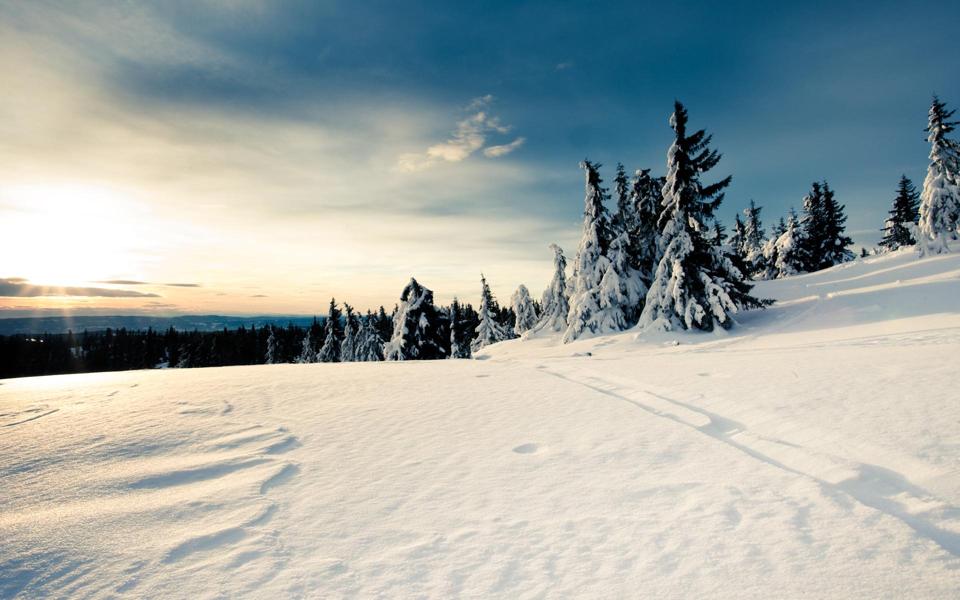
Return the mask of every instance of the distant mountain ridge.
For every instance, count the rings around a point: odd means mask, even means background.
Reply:
[[[108,316],[53,316],[0,318],[0,335],[58,333],[104,330],[108,328],[145,329],[165,330],[171,327],[185,331],[212,331],[255,326],[259,328],[268,325],[285,326],[289,324],[308,327],[314,320],[314,316],[295,315],[283,316],[259,316],[185,315],[169,317],[161,317],[141,315],[110,315]],[[322,322],[326,317],[316,316]]]

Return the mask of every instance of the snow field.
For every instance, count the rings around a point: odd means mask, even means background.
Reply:
[[[739,328],[715,335],[622,333],[563,345],[553,336],[495,344],[471,361],[286,365],[94,374],[0,381],[0,597],[504,597],[951,598],[960,587],[960,408],[956,402],[960,348],[960,257],[951,255],[922,260],[902,252],[757,286],[758,294],[782,300],[775,308],[738,315]]]

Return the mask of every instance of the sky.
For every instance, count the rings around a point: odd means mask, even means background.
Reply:
[[[723,157],[713,175],[734,177],[718,216],[727,223],[753,198],[767,226],[801,200],[813,180],[827,179],[848,210],[848,228],[858,247],[875,243],[901,173],[922,184],[928,151],[923,130],[932,93],[960,106],[960,3],[737,2],[362,2],[207,0],[148,2],[0,1],[0,316],[75,314],[323,314],[331,296],[361,309],[393,305],[411,275],[433,290],[441,303],[455,296],[477,303],[482,271],[502,302],[523,282],[538,296],[552,274],[551,241],[575,252],[583,206],[583,158],[599,161],[608,184],[616,163],[663,173],[671,135],[668,120],[675,98],[687,105],[692,127],[707,129]]]

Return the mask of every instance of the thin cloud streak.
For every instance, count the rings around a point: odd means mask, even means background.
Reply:
[[[19,278],[12,278],[8,279],[0,279],[0,297],[88,297],[111,298],[137,298],[160,297],[158,294],[119,289],[90,287],[60,286],[38,285],[30,284]]]

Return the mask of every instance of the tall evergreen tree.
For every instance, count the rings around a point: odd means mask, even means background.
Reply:
[[[342,333],[340,325],[341,312],[336,303],[335,299],[331,298],[328,316],[325,325],[325,337],[324,342],[318,354],[318,361],[326,363],[337,362],[340,360],[340,350],[342,339]]]
[[[412,277],[401,293],[400,301],[393,319],[394,327],[391,339],[384,347],[385,360],[425,360],[446,358],[449,334],[447,317],[435,308],[433,301],[433,291],[420,284]]]
[[[269,336],[267,342],[267,347],[265,357],[265,364],[276,364],[279,360],[279,352],[277,338],[275,329],[273,325],[266,325],[269,329]]]
[[[747,254],[745,248],[745,244],[746,230],[745,225],[738,213],[735,217],[734,230],[729,241],[732,253],[737,257],[740,263],[746,268],[747,262]]]
[[[636,227],[636,214],[631,202],[630,184],[623,165],[618,162],[616,170],[616,175],[614,181],[614,191],[617,201],[617,210],[613,216],[611,224],[614,235],[625,232],[632,233]]]
[[[302,343],[301,350],[296,361],[297,363],[304,364],[317,362],[317,353],[313,346],[312,330],[307,328]]]
[[[824,221],[822,233],[821,260],[821,268],[826,268],[852,260],[855,256],[848,248],[853,243],[851,238],[845,235],[845,225],[847,218],[844,213],[845,207],[837,202],[833,191],[825,180],[822,187],[823,195],[823,209]]]
[[[636,170],[631,185],[631,200],[634,211],[635,227],[631,234],[629,252],[633,261],[632,266],[639,272],[645,287],[649,286],[658,261],[658,239],[659,235],[658,220],[661,209],[663,179],[650,176],[650,169]]]
[[[344,304],[344,316],[343,339],[340,348],[340,355],[339,360],[342,362],[351,362],[356,360],[357,343],[358,341],[356,329],[356,320],[354,314],[353,307],[346,303]]]
[[[563,337],[564,344],[587,334],[598,334],[600,325],[596,318],[600,310],[600,285],[609,263],[606,254],[611,239],[609,223],[604,202],[607,195],[598,171],[599,166],[587,160],[580,163],[585,172],[585,206],[580,244],[574,261],[571,285],[570,308],[567,319],[567,328]]]
[[[660,219],[660,258],[640,321],[643,329],[670,330],[674,328],[712,330],[716,325],[728,329],[732,324],[731,315],[741,309],[764,306],[763,302],[749,295],[751,287],[726,255],[705,237],[708,222],[723,199],[723,190],[729,185],[731,178],[727,177],[713,184],[704,185],[700,178],[719,163],[720,154],[709,148],[711,137],[703,130],[687,135],[687,110],[677,101],[670,122],[676,137],[667,154],[667,178],[663,191],[665,209]]]
[[[768,269],[768,278],[781,278],[801,272],[803,267],[803,256],[801,250],[801,232],[796,212],[792,208],[782,231],[776,238]]]
[[[484,276],[481,273],[482,291],[479,312],[479,324],[476,330],[476,336],[471,344],[471,349],[474,353],[487,346],[512,338],[510,334],[496,319],[496,302]]]
[[[903,174],[898,184],[897,193],[884,228],[880,245],[887,250],[895,250],[901,247],[913,245],[917,242],[912,234],[918,218],[919,194],[910,180]]]
[[[455,296],[448,311],[450,346],[450,352],[448,358],[452,359],[461,358],[460,354],[462,353],[460,345],[460,339],[458,333],[461,309],[458,299]]]
[[[450,358],[459,358],[463,359],[472,357],[470,345],[473,333],[479,322],[478,318],[475,324],[472,309],[462,304],[458,299],[454,298],[449,309],[450,331]]]
[[[960,220],[960,144],[946,136],[954,131],[958,122],[950,120],[956,111],[946,109],[946,104],[934,96],[928,115],[927,140],[931,145],[928,168],[920,198],[918,233],[919,238],[917,246],[921,256],[950,252],[948,242],[957,239]]]
[[[761,207],[756,206],[754,200],[750,199],[749,207],[743,210],[745,218],[743,224],[742,253],[750,275],[754,276],[763,272],[765,268],[763,253],[764,235],[762,224],[760,220]]]
[[[362,362],[374,362],[383,360],[383,342],[376,325],[376,316],[368,311],[366,317],[361,320],[357,336],[357,340],[355,354],[355,360]]]
[[[538,316],[532,299],[526,286],[521,283],[512,296],[511,301],[512,306],[515,316],[515,320],[513,329],[515,334],[519,336],[531,329],[537,324]]]
[[[820,183],[815,181],[811,186],[811,190],[803,199],[803,214],[800,220],[801,238],[801,246],[799,250],[804,265],[803,270],[812,272],[820,269],[823,262],[823,249],[825,238],[824,234],[825,222],[825,215],[822,189]]]
[[[542,309],[540,320],[532,331],[537,332],[541,331],[558,332],[566,330],[567,324],[567,316],[569,311],[568,294],[566,279],[566,260],[561,247],[556,244],[550,244],[550,249],[554,251],[554,274],[550,284],[545,290],[541,300]]]
[[[628,250],[628,237],[626,233],[621,233],[612,241],[608,250],[607,263],[597,294],[599,309],[592,318],[596,326],[591,330],[597,333],[610,333],[620,331],[635,323],[641,311],[647,288],[638,271],[631,266]]]

